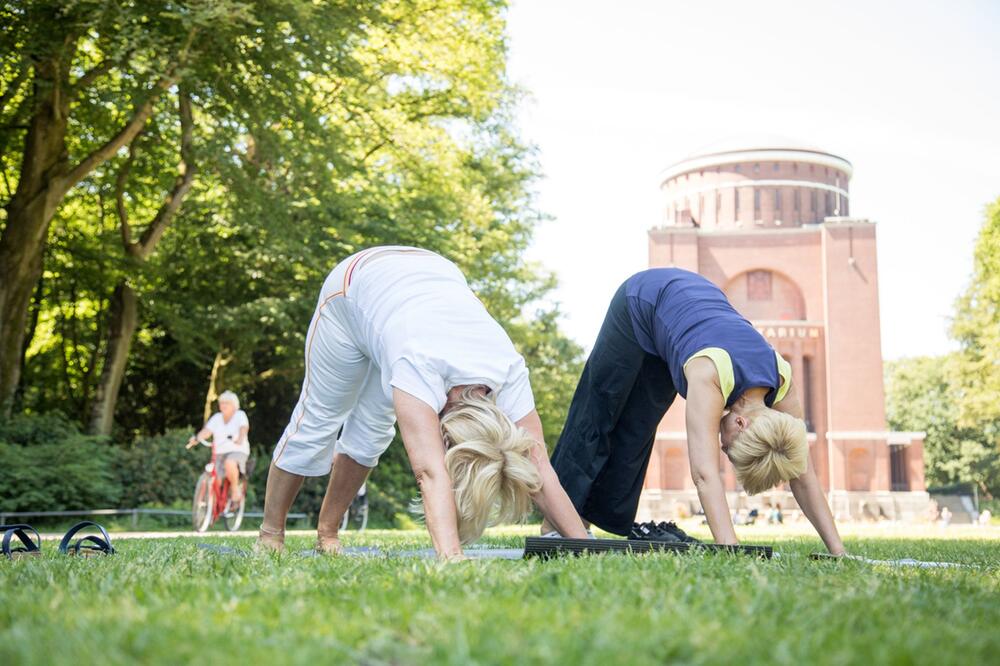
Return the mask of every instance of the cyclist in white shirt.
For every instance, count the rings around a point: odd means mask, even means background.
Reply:
[[[282,549],[286,516],[305,477],[331,475],[319,518],[317,548],[323,552],[338,552],[341,517],[393,438],[396,420],[422,495],[427,527],[440,558],[462,558],[461,544],[477,539],[489,523],[523,518],[533,501],[564,536],[585,538],[583,525],[549,464],[525,362],[505,332],[470,289],[463,274],[453,263],[430,251],[409,247],[374,247],[356,254],[340,263],[326,279],[306,338],[305,374],[300,397],[274,453],[268,479],[259,546]]]
[[[230,497],[232,503],[237,504],[242,498],[241,494],[242,490],[239,481],[240,474],[246,474],[246,465],[250,452],[248,439],[249,423],[247,415],[240,407],[238,397],[231,391],[225,391],[218,398],[219,411],[212,416],[198,433],[188,441],[187,449],[195,446],[199,439],[203,441],[211,437],[215,444],[216,458],[216,485],[224,477],[229,481]]]

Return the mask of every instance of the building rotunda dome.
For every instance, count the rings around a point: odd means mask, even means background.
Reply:
[[[792,139],[770,135],[758,135],[728,139],[708,146],[666,168],[660,175],[660,188],[663,195],[665,224],[669,226],[693,226],[708,230],[790,227],[819,223],[828,217],[846,217],[849,213],[849,182],[853,169],[849,161],[837,155]]]

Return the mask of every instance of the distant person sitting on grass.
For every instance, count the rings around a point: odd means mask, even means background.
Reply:
[[[690,471],[709,526],[717,544],[737,544],[719,464],[719,446],[733,464],[739,482],[748,494],[756,494],[788,481],[794,496],[832,554],[842,554],[844,549],[829,508],[811,464],[802,408],[794,392],[790,367],[751,324],[734,309],[720,289],[700,275],[673,267],[643,271],[629,278],[616,292],[572,400],[564,429],[551,460],[560,480],[583,519],[609,532],[643,538],[641,526],[632,527],[658,424],[678,393],[686,399],[686,424]],[[662,523],[657,538],[691,540],[673,524]]]
[[[215,444],[216,462],[216,475],[215,483],[219,484],[224,476],[229,481],[230,499],[235,506],[242,498],[242,488],[239,482],[240,474],[246,474],[246,465],[250,452],[248,439],[249,423],[246,413],[242,410],[237,396],[231,391],[225,391],[218,398],[219,412],[215,413],[195,436],[190,438],[187,445],[189,449],[196,445],[199,440],[207,440],[210,436]]]
[[[430,251],[407,247],[376,247],[353,255],[338,265],[324,283],[305,343],[305,375],[299,400],[272,457],[258,546],[282,549],[286,517],[305,477],[331,474],[319,517],[317,547],[320,552],[338,552],[341,517],[393,438],[396,421],[421,493],[426,524],[439,557],[462,558],[461,544],[476,540],[489,524],[522,519],[530,510],[532,499],[545,517],[567,535],[582,538],[587,534],[549,463],[525,363],[502,327],[491,317],[455,264]]]

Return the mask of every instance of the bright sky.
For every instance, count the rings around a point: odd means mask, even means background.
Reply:
[[[944,352],[954,346],[946,334],[954,302],[970,278],[974,243],[985,204],[1000,195],[1000,2],[993,0],[941,2],[793,1],[789,2],[516,0],[509,13],[510,77],[530,92],[519,117],[523,136],[539,147],[538,159],[545,177],[538,185],[540,208],[555,218],[540,228],[529,256],[557,274],[561,283],[554,297],[565,311],[564,329],[589,350],[611,296],[624,277],[647,267],[647,229],[660,223],[657,174],[667,165],[708,144],[742,135],[779,134],[829,150],[853,162],[851,214],[878,222],[882,347],[885,358]]]

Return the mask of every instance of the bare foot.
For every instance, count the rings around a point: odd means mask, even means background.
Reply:
[[[317,554],[338,555],[342,552],[343,548],[339,540],[339,536],[337,535],[330,536],[318,535],[317,537],[316,548]]]
[[[259,533],[258,538],[254,545],[254,552],[282,552],[284,549],[284,532],[271,530],[261,527]]]

